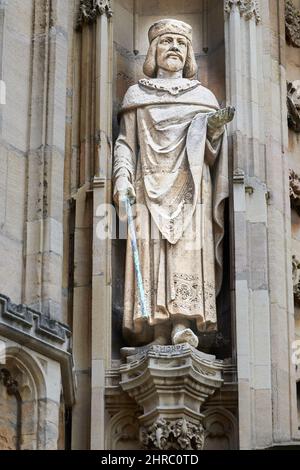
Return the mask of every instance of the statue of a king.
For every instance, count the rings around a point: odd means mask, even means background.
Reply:
[[[150,78],[140,80],[138,84],[130,87],[125,96],[121,111],[120,133],[115,145],[113,177],[114,187],[114,200],[121,212],[122,204],[129,200],[135,214],[134,221],[141,276],[147,311],[142,313],[138,282],[134,262],[133,246],[130,233],[127,243],[123,329],[125,338],[130,346],[142,345],[151,342],[155,344],[177,344],[186,342],[197,348],[199,332],[214,330],[217,326],[216,299],[222,285],[222,243],[224,235],[224,203],[228,195],[228,168],[227,143],[225,125],[233,119],[235,110],[231,107],[221,109],[213,93],[194,78],[197,70],[192,44],[192,26],[180,21],[167,19],[154,23],[149,30],[150,47],[144,65],[144,74]]]

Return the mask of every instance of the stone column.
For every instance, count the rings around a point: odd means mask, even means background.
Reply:
[[[265,165],[264,92],[263,72],[264,54],[260,11],[258,1],[227,0],[225,4],[225,28],[227,79],[227,101],[236,107],[236,118],[230,126],[230,137],[233,155],[233,192],[235,263],[235,287],[237,360],[239,391],[239,417],[240,449],[266,447],[272,443],[272,408],[270,343],[271,339],[270,320],[270,302],[268,290],[268,276],[267,189],[265,173]]]
[[[287,139],[286,86],[283,49],[285,43],[284,22],[284,2],[227,0],[225,4],[226,57],[227,69],[227,100],[237,108],[236,119],[230,127],[233,156],[235,267],[236,330],[237,342],[237,357],[239,388],[240,449],[268,447],[277,442],[291,441],[291,426],[295,400],[292,393],[293,372],[291,368],[291,356],[290,345],[294,335],[292,300],[290,237],[290,214],[288,194],[288,170],[285,157]]]
[[[99,238],[99,234],[97,230],[98,224],[103,224],[103,205],[111,204],[111,175],[112,153],[112,64],[113,42],[110,2],[103,2],[104,14],[98,15],[96,29],[96,64],[95,87],[96,104],[95,115],[96,138],[95,145],[95,173],[93,185],[94,197],[93,232],[93,256],[92,303],[92,391],[91,414],[91,449],[104,449],[105,435],[105,370],[109,368],[111,363],[111,316],[112,312],[111,289],[112,282],[111,265],[111,241],[109,237],[103,240]],[[108,227],[112,223],[108,221]]]
[[[91,438],[90,447],[95,450],[104,449],[105,423],[104,393],[105,389],[105,370],[110,367],[111,355],[111,239],[99,237],[98,225],[102,223],[106,211],[103,207],[107,204],[111,204],[112,118],[112,20],[111,1],[82,0],[80,6],[79,27],[83,27],[82,57],[87,58],[82,70],[88,85],[85,89],[85,112],[82,116],[82,133],[87,137],[86,130],[90,129],[93,133],[92,142],[85,138],[81,145],[81,174],[86,182],[86,174],[91,174],[92,185],[90,189],[93,195],[92,250],[92,294],[91,317],[91,421],[90,428]],[[90,80],[85,76],[90,74]]]

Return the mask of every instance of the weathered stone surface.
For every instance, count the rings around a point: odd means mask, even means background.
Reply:
[[[196,60],[199,70],[195,78],[214,92],[221,107],[231,102],[236,108],[236,118],[229,128],[230,200],[224,286],[218,301],[218,319],[220,327],[232,331],[232,342],[225,356],[236,355],[238,378],[227,372],[221,391],[209,397],[201,411],[206,433],[205,449],[262,448],[280,444],[299,444],[299,369],[291,362],[300,331],[299,288],[300,219],[298,213],[300,162],[298,83],[299,79],[299,21],[300,1],[204,0],[116,0],[112,2],[96,0],[75,1],[57,0],[0,0],[0,78],[6,86],[6,105],[0,103],[0,291],[17,304],[31,303],[37,310],[13,304],[5,297],[0,302],[0,341],[9,348],[7,368],[18,383],[23,404],[22,449],[36,449],[64,447],[63,412],[60,397],[63,383],[64,402],[70,407],[72,393],[66,384],[72,382],[72,364],[68,337],[70,332],[60,322],[72,324],[74,333],[73,352],[77,371],[78,395],[72,418],[72,449],[140,449],[139,433],[141,409],[119,386],[120,347],[124,346],[118,328],[114,328],[114,356],[111,352],[111,296],[116,316],[121,323],[125,253],[123,240],[113,241],[117,248],[111,258],[111,242],[97,239],[97,225],[101,219],[97,210],[99,204],[111,202],[112,120],[115,138],[119,131],[117,113],[126,90],[143,77],[142,68],[148,48],[147,30],[154,21],[171,16],[193,25]],[[191,416],[166,416],[144,426],[144,443],[149,447],[171,445],[182,449],[202,447],[203,432],[198,420],[191,425]],[[14,449],[18,446],[16,398],[0,382],[0,449]],[[216,347],[206,331],[199,343]],[[104,391],[104,375],[109,367],[109,385]],[[128,368],[135,368],[134,357],[128,357]],[[289,168],[292,176],[289,197]],[[80,14],[80,29],[75,28]],[[142,355],[146,361],[147,349]]]

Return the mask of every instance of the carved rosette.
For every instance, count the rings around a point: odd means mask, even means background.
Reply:
[[[288,117],[288,121],[289,127],[299,134],[300,130],[300,79],[292,82],[287,82],[287,99]]]
[[[230,14],[233,8],[233,7],[237,7],[240,11],[240,15],[246,20],[250,20],[254,17],[257,24],[261,21],[261,19],[259,9],[259,5],[257,1],[253,0],[226,0],[225,3],[225,12],[229,14]]]
[[[112,17],[113,13],[110,0],[81,0],[79,10],[79,14],[78,18],[77,27],[80,28],[85,24],[90,24],[94,22],[98,16],[105,14],[108,18]]]
[[[120,367],[121,379],[120,386],[136,403],[143,413],[139,418],[140,434],[140,440],[143,446],[148,449],[175,450],[203,450],[205,439],[205,432],[203,424],[204,417],[201,412],[201,408],[210,396],[223,385],[222,373],[223,363],[213,356],[202,353],[186,343],[173,346],[166,346],[152,345],[142,348],[135,348],[132,355],[127,358],[127,363]]]
[[[286,36],[287,42],[291,45],[295,47],[300,47],[300,10],[297,9],[291,0],[287,0],[286,3],[285,19],[286,29]]]
[[[164,419],[159,419],[153,424],[147,428],[141,428],[140,435],[140,439],[145,449],[174,450],[203,450],[205,439],[205,431],[203,426],[200,422],[198,425],[189,422],[184,418],[182,419],[178,419],[173,421]]]

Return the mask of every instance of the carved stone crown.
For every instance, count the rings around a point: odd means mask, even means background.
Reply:
[[[172,19],[163,19],[153,24],[150,28],[148,35],[150,43],[156,38],[164,34],[176,34],[184,36],[190,41],[192,42],[192,27],[188,24],[181,21],[176,20]]]

